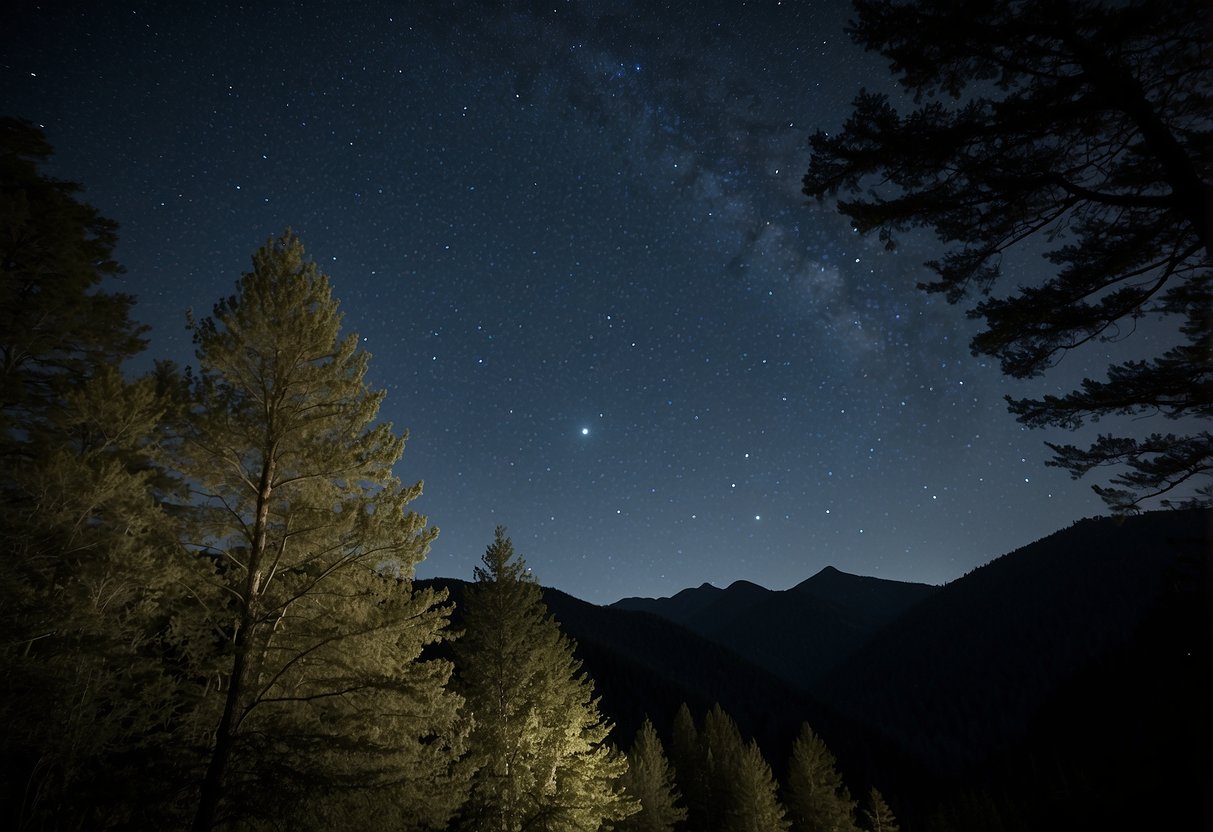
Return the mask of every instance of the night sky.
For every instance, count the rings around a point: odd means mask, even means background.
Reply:
[[[411,434],[398,475],[426,486],[415,507],[443,531],[419,573],[469,579],[497,524],[503,523],[541,582],[597,603],[743,579],[783,590],[830,564],[853,573],[939,584],[1083,517],[1106,512],[1089,486],[1045,465],[1045,440],[1076,441],[1070,435],[1023,430],[1007,412],[1001,396],[1061,392],[1108,362],[1101,352],[1073,359],[1041,382],[1015,383],[967,350],[975,325],[957,308],[915,289],[937,247],[924,236],[891,253],[800,193],[813,129],[838,130],[858,88],[895,90],[884,62],[852,45],[842,30],[851,10],[841,2],[681,3],[552,1],[547,4],[454,2],[50,3],[2,13],[0,111],[41,125],[57,151],[49,172],[85,185],[85,198],[121,226],[117,257],[129,270],[116,287],[137,295],[136,318],[153,326],[151,345],[135,372],[158,357],[193,363],[185,311],[207,312],[249,267],[252,251],[290,225],[331,280],[347,323],[372,354],[371,382],[389,391],[383,416]],[[1044,262],[1031,255],[1012,265],[1012,279],[1028,280]]]

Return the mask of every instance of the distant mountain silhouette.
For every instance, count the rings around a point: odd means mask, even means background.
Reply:
[[[959,773],[1019,740],[1043,705],[1088,666],[1128,644],[1171,585],[1193,581],[1194,564],[1207,563],[1210,551],[1209,514],[1203,511],[1154,512],[1124,520],[1088,519],[997,559],[944,586],[852,654],[812,690],[823,701],[880,731],[913,755],[944,773]],[[1142,680],[1131,678],[1121,684],[1134,685]]]
[[[897,752],[860,724],[832,713],[804,692],[733,651],[663,617],[642,611],[592,605],[553,588],[543,587],[544,602],[565,633],[577,641],[576,654],[593,680],[601,711],[616,725],[612,740],[627,748],[646,715],[668,741],[672,719],[679,705],[686,702],[698,720],[717,702],[733,717],[745,737],[756,739],[777,773],[786,765],[792,742],[802,722],[809,721],[842,760],[840,765],[856,779],[865,781],[872,766],[900,758]],[[452,626],[459,629],[464,592],[471,583],[458,579],[440,578],[416,581],[417,587],[432,586],[446,589],[453,604]],[[704,598],[724,591],[708,586]],[[446,653],[442,646],[430,653]]]
[[[667,728],[679,704],[685,702],[700,715],[717,702],[727,709],[747,735],[765,742],[789,737],[799,725],[797,714],[816,714],[821,710],[806,694],[723,647],[659,616],[592,605],[553,588],[543,587],[544,602],[565,633],[577,641],[577,654],[594,680],[597,695],[602,696],[602,710],[617,724],[617,741],[626,745],[647,714],[659,729]],[[440,578],[416,582],[418,586],[446,587],[455,606],[452,621],[455,628],[460,627],[462,600],[469,581]]]
[[[746,581],[738,581],[723,590],[708,584],[682,591],[670,598],[625,598],[610,606],[614,608],[649,612],[673,621],[733,651],[801,689],[809,689],[888,624],[936,591],[939,587],[852,575],[830,566],[788,590],[774,591]]]
[[[602,698],[601,708],[618,726],[615,741],[625,746],[646,714],[666,738],[675,706],[685,700],[698,716],[718,701],[761,746],[778,774],[784,766],[796,728],[806,720],[826,739],[855,793],[877,784],[909,830],[1085,828],[1206,828],[1213,815],[1213,667],[1209,511],[1173,511],[1128,518],[1086,520],[991,562],[942,587],[859,577],[828,567],[790,590],[774,591],[741,580],[724,590],[707,584],[661,599],[629,598],[602,608],[545,588],[545,601],[564,630],[578,642],[578,653]],[[447,586],[458,604],[466,582],[443,579],[428,582]]]

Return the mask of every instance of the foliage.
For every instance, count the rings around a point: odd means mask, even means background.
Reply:
[[[366,387],[367,356],[354,334],[340,338],[341,319],[326,277],[306,258],[299,239],[289,232],[258,250],[235,295],[217,303],[212,316],[193,325],[200,373],[192,381],[193,404],[174,449],[176,463],[194,490],[188,507],[197,551],[212,562],[222,601],[196,608],[194,626],[212,630],[215,653],[193,669],[205,682],[200,707],[209,720],[211,741],[193,828],[208,829],[218,821],[291,820],[326,827],[334,814],[353,824],[360,809],[407,828],[441,827],[461,800],[452,764],[462,749],[457,697],[446,691],[449,663],[419,660],[424,647],[445,638],[448,611],[434,591],[412,591],[412,573],[437,533],[406,506],[421,493],[421,484],[404,487],[392,473],[405,442],[376,417],[384,394]]]
[[[857,828],[854,821],[855,805],[837,769],[834,756],[806,722],[793,744],[785,795],[794,832],[854,832]]]
[[[142,347],[142,328],[129,318],[132,298],[100,290],[101,281],[122,271],[111,258],[116,225],[76,198],[80,186],[47,178],[38,169],[51,152],[41,132],[25,122],[0,118],[0,456],[0,542],[6,555],[0,562],[0,713],[5,729],[0,735],[0,814],[21,828],[102,829],[122,825],[172,825],[172,816],[156,813],[175,784],[174,747],[168,742],[183,707],[172,666],[163,659],[176,648],[168,620],[195,576],[190,561],[177,558],[175,526],[156,500],[167,480],[154,461],[160,424],[168,402],[159,377],[125,381],[117,367]]]
[[[671,760],[674,766],[676,782],[686,801],[688,812],[687,828],[705,830],[709,828],[710,812],[708,805],[708,787],[705,777],[705,762],[702,756],[699,732],[688,706],[684,701],[678,708],[673,719],[671,746]]]
[[[872,787],[869,791],[862,811],[863,819],[862,828],[868,832],[899,832],[899,826],[894,815],[881,794],[876,788]]]
[[[621,821],[615,828],[632,832],[668,832],[687,818],[687,810],[681,804],[672,769],[652,723],[647,718],[637,733],[632,747],[627,756],[629,768],[622,779],[625,793],[639,801],[640,808],[637,813]]]
[[[735,722],[718,704],[705,715],[703,730],[699,735],[699,752],[705,790],[705,813],[701,814],[707,825],[701,828],[715,832],[777,832],[788,829],[785,812],[777,797],[777,783],[756,742],[743,740]]]
[[[841,194],[837,205],[861,233],[876,229],[891,248],[899,232],[930,227],[950,249],[928,265],[938,277],[922,287],[957,302],[976,291],[982,298],[969,313],[987,326],[972,342],[973,353],[998,357],[1005,373],[1017,378],[1038,377],[1075,347],[1126,338],[1145,317],[1179,321],[1177,345],[1166,344],[1158,357],[1111,365],[1105,382],[1089,379],[1069,395],[1007,401],[1026,426],[1074,428],[1105,417],[1162,415],[1190,433],[1156,433],[1141,439],[1104,434],[1088,449],[1053,443],[1053,464],[1078,477],[1105,465],[1124,471],[1094,490],[1118,512],[1134,511],[1144,501],[1210,504],[1213,436],[1195,421],[1213,416],[1213,286],[1213,152],[1213,68],[1204,5],[1191,0],[1135,0],[1114,4],[1083,0],[1030,0],[971,5],[950,0],[856,0],[857,19],[849,33],[858,44],[886,55],[917,108],[902,116],[884,94],[862,91],[841,134],[815,133],[803,190],[812,197]],[[1004,255],[1031,238],[1053,246],[1046,255],[1056,273],[1003,297],[995,296]]]
[[[52,153],[43,133],[29,123],[11,118],[0,118],[0,432],[3,436],[3,458],[30,453],[28,445],[53,408],[62,406],[66,393],[95,374],[99,368],[116,366],[143,348],[143,328],[130,319],[132,296],[99,289],[103,279],[121,274],[123,270],[111,257],[118,225],[78,198],[81,186],[48,177],[39,170]]]
[[[605,744],[611,727],[599,714],[590,679],[582,673],[571,642],[547,612],[537,583],[502,528],[498,527],[465,598],[464,636],[456,644],[457,682],[474,719],[469,755],[475,768],[469,800],[463,811],[461,828],[502,832],[529,830],[597,830],[604,824],[621,820],[640,808],[621,791],[620,781],[627,769],[626,757]]]
[[[7,555],[0,566],[0,608],[6,637],[1,655],[5,672],[0,678],[0,716],[7,727],[0,745],[7,763],[3,788],[6,816],[23,823],[61,828],[107,828],[121,824],[172,825],[172,815],[157,814],[178,782],[180,758],[175,732],[184,707],[169,656],[178,648],[168,620],[184,604],[199,575],[175,544],[175,526],[155,500],[147,445],[163,409],[153,377],[127,384],[112,367],[66,397],[64,409],[43,424],[46,443],[40,455],[8,471],[2,533]]]

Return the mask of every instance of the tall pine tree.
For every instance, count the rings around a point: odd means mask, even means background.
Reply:
[[[793,744],[785,798],[789,811],[794,832],[857,832],[854,817],[855,804],[837,769],[834,756],[806,722]]]
[[[617,829],[629,832],[668,832],[687,818],[687,810],[681,803],[681,797],[675,783],[674,772],[670,766],[659,738],[650,720],[646,719],[638,731],[628,756],[628,770],[622,778],[626,793],[640,803],[640,811],[617,824]]]
[[[700,739],[707,791],[709,816],[707,829],[723,832],[781,832],[788,828],[784,809],[777,798],[778,787],[771,770],[755,741],[745,742],[732,718],[717,704],[706,715]]]
[[[671,745],[671,760],[674,766],[676,782],[686,802],[688,814],[686,828],[704,831],[709,828],[710,819],[704,757],[698,728],[687,704],[683,701],[678,708],[673,719]]]
[[[306,256],[298,238],[289,231],[258,250],[235,295],[217,303],[212,316],[193,325],[200,371],[193,384],[194,404],[177,446],[179,468],[193,487],[194,544],[214,565],[214,579],[226,600],[222,606],[199,607],[195,615],[216,634],[217,656],[196,671],[214,680],[202,695],[202,716],[210,726],[193,829],[207,831],[218,823],[266,818],[325,828],[368,811],[397,828],[442,827],[463,796],[451,775],[453,760],[462,752],[457,697],[445,690],[450,664],[419,659],[423,647],[444,638],[449,613],[433,590],[413,592],[411,576],[437,532],[406,507],[421,493],[421,484],[404,487],[393,473],[405,440],[376,418],[384,394],[366,386],[367,356],[354,334],[341,338],[341,318],[327,279]]]
[[[606,744],[611,727],[599,714],[591,683],[574,656],[574,646],[546,610],[538,584],[499,526],[465,599],[464,636],[455,645],[459,687],[475,722],[470,741],[472,763],[475,767],[470,797],[462,815],[461,828],[481,832],[595,830],[637,811],[637,804],[624,795],[619,781],[627,769],[626,758]]]
[[[862,828],[868,832],[899,832],[899,826],[893,813],[881,793],[873,786],[869,791],[862,812],[864,821]]]
[[[173,825],[173,819],[156,813],[173,785],[165,754],[184,706],[165,654],[173,648],[168,613],[189,589],[191,563],[174,557],[176,533],[154,496],[161,478],[153,460],[165,401],[156,378],[125,381],[117,367],[143,347],[142,330],[130,317],[133,298],[101,289],[101,282],[122,272],[112,258],[117,225],[78,199],[79,185],[49,178],[38,170],[51,151],[42,133],[27,122],[0,118],[0,544],[5,554],[0,560],[0,718],[0,815],[18,826],[64,829]]]

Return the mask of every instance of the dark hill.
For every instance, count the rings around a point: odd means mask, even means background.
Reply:
[[[576,640],[578,657],[594,681],[596,693],[601,697],[601,710],[617,725],[615,740],[625,747],[647,714],[664,735],[678,706],[685,701],[699,717],[717,701],[734,717],[746,735],[759,739],[761,745],[788,745],[800,721],[820,716],[820,709],[807,695],[723,647],[659,616],[592,605],[553,588],[543,587],[544,602],[564,632]],[[442,578],[416,582],[420,586],[445,586],[455,604],[452,622],[458,629],[463,596],[468,582]]]
[[[1123,520],[1088,519],[994,561],[949,584],[912,609],[840,665],[813,690],[827,703],[875,728],[908,752],[942,772],[959,773],[1020,740],[1041,708],[1089,666],[1130,643],[1171,586],[1193,583],[1194,566],[1209,559],[1209,515],[1204,511],[1152,513]],[[1123,684],[1139,684],[1142,679],[1128,678]]]
[[[853,575],[828,567],[789,590],[773,591],[742,580],[723,590],[707,585],[663,599],[627,598],[613,604],[614,608],[650,611],[680,624],[744,657],[796,686],[806,690],[893,620],[934,592],[937,587]]]
[[[869,782],[874,770],[898,758],[896,752],[863,727],[824,708],[807,694],[724,647],[662,617],[645,612],[592,605],[553,588],[542,588],[545,603],[563,631],[576,641],[576,653],[594,682],[601,710],[615,725],[613,741],[626,748],[646,715],[668,740],[673,715],[681,703],[687,703],[698,720],[716,702],[734,718],[743,734],[757,740],[776,773],[784,768],[793,740],[802,722],[809,721],[837,755],[841,766],[855,782]],[[440,578],[416,581],[418,586],[446,587],[454,604],[452,624],[458,630],[464,593],[470,583],[455,579]]]

